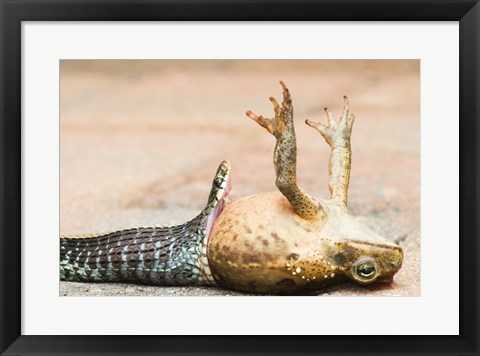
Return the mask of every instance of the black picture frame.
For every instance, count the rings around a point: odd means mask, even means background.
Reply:
[[[367,355],[386,354],[393,355],[408,354],[479,355],[479,328],[479,238],[478,234],[479,174],[479,54],[480,6],[477,0],[329,0],[325,1],[301,0],[197,0],[124,0],[120,1],[98,0],[0,0],[1,29],[0,40],[1,61],[0,132],[1,138],[0,167],[0,227],[1,231],[0,270],[1,307],[0,326],[0,350],[4,355],[111,354],[132,355],[136,354],[161,355],[180,354],[185,355],[216,354],[247,355],[286,354]],[[197,21],[406,21],[459,21],[460,35],[460,265],[460,336],[126,336],[21,336],[21,258],[22,204],[21,67],[21,21],[168,21],[172,20]],[[448,124],[449,118],[438,118]]]

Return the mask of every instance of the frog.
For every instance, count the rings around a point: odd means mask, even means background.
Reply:
[[[328,167],[330,199],[320,199],[306,193],[298,186],[296,171],[297,152],[292,99],[290,92],[284,82],[280,81],[283,91],[283,101],[279,105],[273,96],[269,98],[274,108],[274,116],[269,118],[246,111],[247,116],[275,137],[274,164],[278,191],[256,194],[236,200],[227,205],[215,222],[208,245],[208,255],[214,278],[223,286],[247,292],[263,293],[292,294],[314,291],[348,279],[364,286],[377,282],[389,283],[402,266],[403,252],[400,246],[370,229],[349,213],[347,203],[351,166],[351,135],[355,117],[350,111],[348,97],[344,96],[344,108],[340,118],[337,122],[328,108],[324,108],[328,124],[306,120],[306,124],[317,131],[325,140],[331,150]]]

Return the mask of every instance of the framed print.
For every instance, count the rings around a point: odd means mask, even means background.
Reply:
[[[1,351],[5,354],[211,354],[419,354],[434,353],[478,355],[478,238],[477,234],[478,46],[479,5],[477,1],[431,1],[425,2],[235,2],[26,2],[2,1],[2,94],[1,261],[2,314]]]

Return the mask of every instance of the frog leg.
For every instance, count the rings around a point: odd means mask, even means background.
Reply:
[[[305,121],[307,125],[317,130],[324,138],[331,148],[331,153],[329,161],[329,189],[333,200],[343,203],[346,207],[347,203],[347,195],[350,177],[351,165],[351,145],[350,141],[352,128],[354,121],[354,115],[349,113],[349,102],[347,96],[344,96],[344,108],[343,113],[338,123],[333,118],[328,108],[324,108],[327,116],[328,123],[326,126],[321,123],[313,122],[309,120]]]
[[[312,221],[319,219],[322,215],[322,210],[298,187],[296,177],[296,139],[293,120],[293,109],[291,96],[289,91],[284,83],[280,81],[283,91],[283,101],[281,107],[272,96],[270,99],[274,106],[275,117],[271,119],[256,115],[249,110],[245,114],[263,127],[276,138],[276,144],[274,152],[274,164],[276,175],[276,185],[280,191],[288,200],[291,204],[294,210],[301,218]]]

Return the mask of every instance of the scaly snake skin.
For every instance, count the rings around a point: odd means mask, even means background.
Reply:
[[[175,226],[159,226],[134,228],[102,234],[81,236],[61,236],[60,241],[60,279],[66,281],[89,282],[128,282],[141,284],[162,285],[196,285],[215,284],[210,270],[206,253],[208,236],[214,220],[223,208],[224,200],[230,191],[229,175],[231,166],[227,160],[220,164],[214,179],[206,208],[197,216],[188,222]]]

